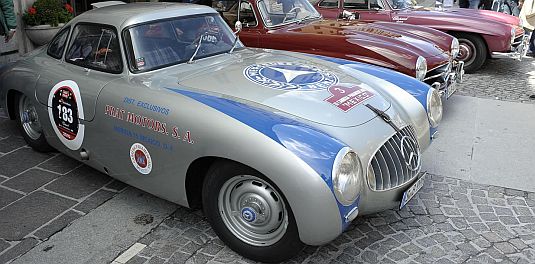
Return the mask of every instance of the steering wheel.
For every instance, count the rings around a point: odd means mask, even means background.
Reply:
[[[297,16],[297,14],[296,10],[300,10],[298,11],[301,12],[301,8],[296,6],[297,7],[294,7],[291,9],[286,13],[284,18],[283,19],[282,23],[285,23],[288,18],[288,14],[291,14],[289,13],[295,12],[295,16]]]

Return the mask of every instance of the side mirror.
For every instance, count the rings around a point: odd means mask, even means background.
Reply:
[[[238,34],[242,29],[242,23],[240,21],[236,21],[235,26],[235,32],[233,33]]]
[[[360,15],[360,14],[355,12],[355,13],[345,10],[339,14],[338,18],[341,19],[350,20],[354,20],[359,19]]]

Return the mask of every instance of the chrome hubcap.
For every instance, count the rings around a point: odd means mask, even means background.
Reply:
[[[460,39],[459,41],[460,43],[459,48],[460,48],[459,52],[458,59],[464,62],[465,66],[471,64],[475,59],[474,52],[475,54],[475,45],[471,42],[465,39]]]
[[[224,183],[219,193],[218,208],[223,221],[229,230],[239,239],[248,244],[256,246],[268,246],[273,244],[280,240],[286,231],[288,223],[288,215],[283,202],[282,198],[275,189],[266,182],[257,177],[246,175],[242,175],[233,177]]]
[[[22,126],[25,132],[31,139],[36,140],[41,136],[42,130],[38,116],[36,112],[35,108],[28,97],[22,96],[19,102],[19,113],[21,121]]]

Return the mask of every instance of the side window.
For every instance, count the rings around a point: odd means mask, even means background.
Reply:
[[[70,46],[66,54],[66,61],[80,66],[112,73],[118,73],[122,72],[121,53],[116,31],[114,27],[94,24],[78,24],[73,30],[70,43]]]
[[[359,9],[364,10],[369,9],[368,6],[368,0],[345,0],[344,3],[344,8],[353,9]]]
[[[322,1],[319,5],[320,7],[331,8],[337,8],[339,5],[339,0],[326,0]]]
[[[240,5],[240,11],[239,16],[240,20],[246,28],[247,27],[253,27],[257,26],[257,22],[256,19],[252,5],[248,2],[244,1],[242,1]]]
[[[66,28],[59,32],[50,43],[47,51],[48,55],[52,56],[52,57],[57,59],[61,59],[64,50],[66,45],[69,32],[70,28]]]
[[[381,0],[370,0],[370,9],[375,9],[373,8],[380,9],[384,9],[384,8],[383,4]]]

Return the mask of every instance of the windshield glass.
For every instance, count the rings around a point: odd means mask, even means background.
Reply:
[[[387,0],[387,1],[393,9],[403,9],[419,7],[429,7],[434,8],[435,6],[435,0]]]
[[[127,30],[126,39],[130,39],[129,63],[134,72],[147,71],[189,61],[197,49],[199,42],[200,46],[194,58],[198,59],[222,53],[229,52],[234,44],[235,36],[231,30],[219,15],[215,14],[204,15],[176,18],[169,20],[135,26]],[[237,43],[237,48],[243,47],[241,43]]]
[[[262,17],[267,27],[269,27],[296,22],[311,18],[317,18],[321,16],[307,0],[261,0],[257,3]]]

